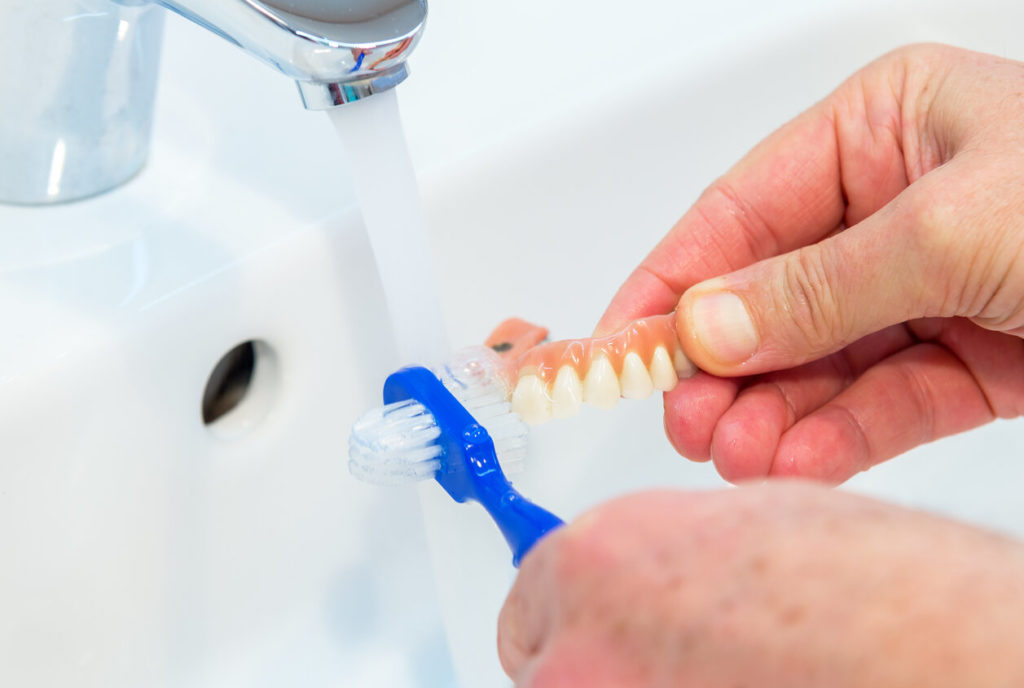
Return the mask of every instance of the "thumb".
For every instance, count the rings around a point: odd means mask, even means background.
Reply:
[[[813,245],[754,264],[739,271],[700,283],[685,292],[677,306],[677,329],[683,350],[701,368],[718,376],[747,375],[792,367],[831,354],[867,334],[924,314],[928,291],[925,253],[917,248],[920,223],[911,221],[915,215],[901,203],[891,203],[866,220]]]

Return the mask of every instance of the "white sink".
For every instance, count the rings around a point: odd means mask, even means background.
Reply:
[[[454,684],[440,617],[446,616],[465,685],[501,685],[493,641],[496,613],[511,575],[505,545],[476,508],[451,506],[467,555],[437,570],[480,574],[472,585],[444,576],[436,589],[417,494],[441,509],[437,486],[390,490],[358,484],[344,468],[348,426],[376,400],[384,376],[398,365],[377,277],[350,187],[350,174],[325,116],[301,110],[294,86],[233,48],[181,20],[170,20],[151,162],[128,186],[92,201],[48,209],[0,207],[0,315],[0,455],[0,682],[6,685],[155,686],[441,686]],[[906,41],[938,40],[1024,59],[1024,7],[1011,0],[965,6],[952,2],[825,3],[794,0],[772,6],[743,0],[698,7],[642,0],[627,4],[529,0],[504,7],[467,0],[438,1],[400,97],[430,225],[450,338],[456,344],[476,343],[502,318],[515,314],[549,325],[558,338],[587,334],[621,280],[708,183],[765,134],[819,98],[866,61]],[[566,518],[615,494],[650,486],[711,487],[723,485],[711,468],[677,458],[662,435],[659,402],[654,399],[537,428],[529,468],[516,482],[523,492]],[[849,487],[1024,536],[1024,421],[1014,420],[938,442],[852,480]],[[200,416],[201,394],[214,365],[232,346],[260,341],[251,393],[235,411],[207,427]]]

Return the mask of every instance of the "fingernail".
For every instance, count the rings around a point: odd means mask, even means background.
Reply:
[[[700,344],[711,357],[723,364],[739,364],[749,359],[757,350],[759,343],[758,335],[751,318],[742,300],[736,294],[726,291],[716,291],[700,295],[694,300],[691,312],[693,330]]]

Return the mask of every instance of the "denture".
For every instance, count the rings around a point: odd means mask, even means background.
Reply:
[[[505,320],[487,339],[486,344],[500,354],[505,362],[505,374],[510,387],[512,408],[529,424],[540,424],[552,418],[563,418],[576,415],[583,403],[607,409],[613,407],[620,398],[645,399],[655,390],[668,391],[674,388],[679,379],[694,375],[696,368],[679,347],[675,326],[675,313],[635,320],[612,336],[543,343],[548,330],[519,319]]]

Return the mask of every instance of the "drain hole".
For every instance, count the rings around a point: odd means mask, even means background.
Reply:
[[[248,396],[254,376],[257,360],[256,347],[254,341],[247,341],[235,347],[222,357],[211,373],[204,391],[202,402],[202,415],[204,424],[208,425],[235,409]]]
[[[221,439],[233,439],[251,431],[267,418],[275,404],[281,388],[278,355],[264,340],[249,340],[234,347],[219,360],[212,370],[203,393],[201,410],[204,424],[213,435]]]

